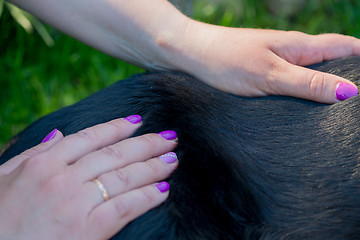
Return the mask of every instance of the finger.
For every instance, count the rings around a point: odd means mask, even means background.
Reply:
[[[70,135],[66,137],[52,148],[45,153],[49,156],[57,156],[57,159],[63,160],[66,164],[70,164],[90,152],[100,149],[104,147],[122,140],[132,135],[141,124],[141,117],[138,115],[133,115],[126,118],[113,120],[109,122],[97,125],[83,130],[75,134]]]
[[[322,57],[321,61],[310,62],[308,63],[305,62],[304,65],[308,65],[319,62],[324,61],[355,55],[360,55],[360,40],[354,37],[337,34],[323,34],[314,36],[315,40],[314,39],[316,48],[320,49],[320,54]]]
[[[63,139],[63,135],[59,130],[55,129],[49,133],[43,140],[42,142],[34,147],[27,150],[11,159],[0,166],[0,175],[5,174],[7,174],[11,172],[15,169],[23,162],[29,158],[38,154],[42,153],[46,151],[56,143]]]
[[[165,182],[146,186],[120,195],[98,206],[89,214],[88,223],[88,228],[87,233],[94,239],[109,239],[131,221],[165,201],[168,196],[169,185]]]
[[[109,197],[112,198],[118,195],[129,191],[152,183],[157,182],[168,177],[175,169],[178,163],[176,154],[172,152],[169,152],[157,158],[154,158],[144,162],[135,163],[123,168],[100,175],[97,179],[101,182],[106,190]],[[93,187],[92,195],[93,196],[89,195],[89,199],[94,199],[97,204],[98,204],[104,201],[103,196],[99,193],[99,189],[95,189],[98,187],[92,182],[88,182]]]
[[[289,47],[284,47],[284,44],[276,45],[272,48],[273,52],[278,55],[282,58],[293,64],[298,65],[305,66],[321,62],[328,60],[333,60],[339,58],[356,55],[360,55],[360,39],[355,38],[355,37],[336,34],[307,35],[307,34],[296,32],[288,32],[293,35],[293,40],[290,45],[288,39],[286,44]]]
[[[175,131],[168,130],[163,132],[171,133],[172,135],[170,140],[166,139],[159,134],[148,134],[124,140],[118,143],[106,147],[98,151],[88,154],[76,162],[72,167],[76,174],[82,177],[85,182],[91,180],[104,173],[110,171],[121,168],[133,163],[147,160],[158,156],[173,150],[177,144],[173,139],[177,139]]]
[[[263,90],[269,94],[276,94],[289,96],[306,99],[313,101],[329,104],[345,100],[358,94],[357,86],[350,81],[347,80],[338,76],[313,70],[291,64],[281,60],[282,61],[278,66],[277,70],[273,72],[268,83],[269,88]]]

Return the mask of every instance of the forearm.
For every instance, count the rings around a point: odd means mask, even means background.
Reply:
[[[175,69],[168,60],[171,53],[167,52],[177,47],[169,46],[185,31],[187,22],[189,19],[180,12],[166,0],[154,0],[150,1],[142,0],[133,0],[129,1],[121,0],[36,0],[12,0],[10,1],[23,9],[37,16],[45,22],[91,46],[96,48],[110,55],[149,69]]]
[[[332,34],[328,35],[311,36],[303,33],[255,29],[230,28],[201,23],[186,17],[166,0],[44,0],[10,0],[15,4],[70,35],[110,55],[152,70],[176,70],[188,73],[216,88],[235,94],[243,96],[260,96],[276,94],[285,95],[328,103],[333,103],[344,98],[338,99],[338,87],[341,82],[348,89],[352,96],[357,94],[357,87],[349,81],[339,77],[299,67],[327,60],[354,55],[360,55],[360,40],[350,37]]]

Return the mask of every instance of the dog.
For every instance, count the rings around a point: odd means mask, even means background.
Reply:
[[[132,114],[141,114],[144,123],[135,135],[171,129],[178,133],[179,141],[176,151],[179,158],[179,167],[168,179],[171,187],[170,196],[165,203],[136,219],[112,239],[150,239],[183,240],[212,239],[217,240],[262,239],[360,239],[360,96],[329,105],[283,96],[271,96],[255,98],[247,98],[236,96],[216,90],[186,74],[161,72],[137,75],[112,85],[71,106],[61,109],[38,120],[15,137],[0,158],[1,164],[25,150],[39,143],[48,132],[57,127],[65,136],[88,127]],[[350,57],[314,65],[309,68],[342,76],[359,84],[360,74],[360,57]]]

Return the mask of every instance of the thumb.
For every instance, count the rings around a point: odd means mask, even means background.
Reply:
[[[0,167],[0,175],[3,175],[8,174],[14,170],[23,162],[29,158],[46,151],[57,142],[63,138],[63,135],[59,130],[55,129],[49,133],[42,141],[41,143],[29,149],[28,149],[19,155],[16,156],[6,162],[2,165]]]
[[[350,81],[336,75],[325,73],[286,63],[285,71],[279,73],[278,80],[280,85],[278,87],[279,91],[278,94],[296,97],[327,104],[332,104],[349,98],[358,95],[358,89],[356,85]]]

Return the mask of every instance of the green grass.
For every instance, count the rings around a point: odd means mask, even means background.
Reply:
[[[107,86],[118,80],[144,70],[107,56],[64,35],[48,27],[48,29],[55,42],[54,47],[47,47],[39,35],[26,33],[12,18],[5,8],[0,20],[0,148],[12,136],[16,134],[29,124],[44,115],[78,101],[94,92]],[[286,30],[297,30],[312,34],[335,32],[360,37],[360,4],[358,0],[351,1],[333,0],[303,1],[294,7],[284,4],[274,5],[281,1],[231,0],[222,0],[205,1],[195,0],[193,4],[192,14],[194,18],[205,22],[227,26],[240,27],[268,28]],[[288,0],[287,3],[300,2]]]
[[[0,83],[1,94],[0,99],[0,145],[5,143],[9,138],[40,117],[51,112],[80,100],[94,92],[107,86],[116,81],[132,74],[142,72],[143,70],[105,55],[60,33],[50,30],[55,40],[55,46],[48,48],[37,34],[30,35],[14,22],[5,11],[0,23],[0,37],[1,45],[0,70],[1,74]]]

